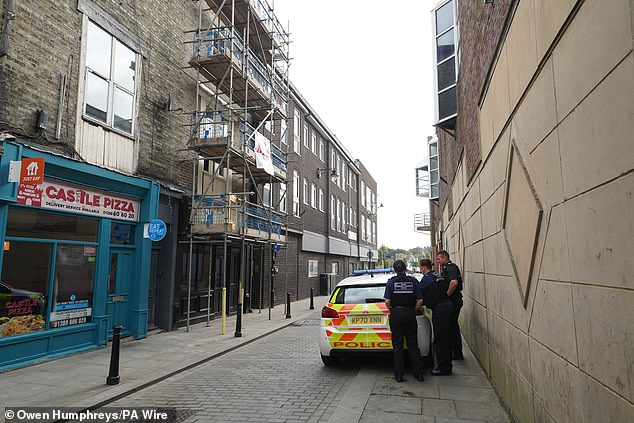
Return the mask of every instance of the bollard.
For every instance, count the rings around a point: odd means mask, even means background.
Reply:
[[[291,303],[291,294],[287,292],[286,297],[286,318],[291,318],[291,309],[290,311]]]
[[[119,384],[120,379],[119,372],[119,361],[120,339],[120,333],[122,329],[122,326],[113,326],[113,334],[111,356],[109,372],[106,382],[107,385],[115,385]]]
[[[310,305],[309,309],[312,310],[314,309],[314,288],[311,288],[310,291]]]

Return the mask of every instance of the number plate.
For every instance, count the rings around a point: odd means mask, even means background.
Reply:
[[[349,315],[347,318],[349,325],[385,325],[385,315],[372,315],[368,314],[366,315]]]

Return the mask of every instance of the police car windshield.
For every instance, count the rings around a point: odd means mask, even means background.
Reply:
[[[385,285],[367,285],[365,286],[353,286],[341,287],[335,299],[334,303],[339,304],[354,304],[367,303],[384,302],[384,297]]]

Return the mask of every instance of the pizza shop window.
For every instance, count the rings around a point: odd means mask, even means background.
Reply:
[[[137,87],[135,75],[137,70],[137,54],[117,39],[89,20],[87,30],[87,36],[85,56],[84,117],[126,134],[133,135],[133,125],[135,98]]]
[[[0,338],[9,336],[41,331],[45,329],[47,313],[47,304],[51,257],[53,245],[49,243],[37,243],[18,241],[5,241],[2,269],[2,278],[0,284]]]
[[[24,237],[54,239],[74,241],[93,242],[97,243],[98,229],[98,220],[87,218],[64,215],[54,213],[33,211],[23,208],[15,207],[9,209],[6,236],[9,237]]]
[[[54,294],[50,317],[50,328],[71,326],[90,322],[92,313],[93,287],[96,258],[96,247],[80,245],[57,245],[54,278]]]

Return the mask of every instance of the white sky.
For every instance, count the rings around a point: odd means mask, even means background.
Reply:
[[[431,10],[438,1],[406,0],[378,1],[372,0],[269,0],[278,19],[291,33],[290,55],[292,59],[289,74],[292,82],[328,127],[334,132],[353,158],[361,160],[378,184],[378,203],[385,206],[378,211],[378,245],[384,244],[390,248],[424,247],[430,244],[429,236],[414,231],[414,214],[428,211],[428,200],[415,196],[415,167],[426,158],[427,136],[434,133],[432,126],[434,120],[431,38]]]

